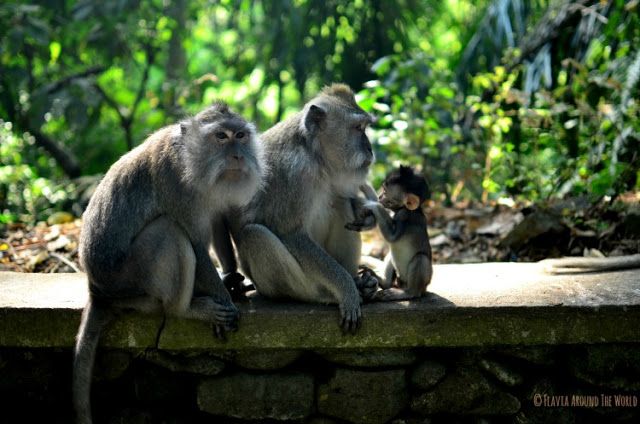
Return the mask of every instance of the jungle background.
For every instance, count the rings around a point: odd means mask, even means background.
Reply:
[[[0,5],[0,269],[47,272],[76,270],[77,244],[81,213],[100,177],[114,161],[155,131],[221,98],[263,130],[296,111],[323,86],[337,80],[349,84],[357,93],[359,104],[379,119],[369,132],[377,158],[371,177],[376,188],[389,170],[401,163],[417,166],[428,179],[432,193],[427,207],[435,262],[473,262],[495,260],[531,260],[560,255],[613,255],[640,252],[640,101],[640,5],[638,0],[478,0],[344,0],[113,0],[45,0],[36,2],[4,1]],[[375,235],[367,235],[366,253],[382,256],[385,248]]]

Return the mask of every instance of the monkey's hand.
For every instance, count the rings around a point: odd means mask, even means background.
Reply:
[[[348,333],[355,334],[361,325],[361,320],[362,316],[360,304],[361,300],[359,294],[353,298],[347,298],[339,305],[341,316],[341,326],[343,333]]]
[[[353,212],[355,217],[354,221],[345,224],[345,228],[352,231],[357,231],[359,232],[373,229],[376,225],[376,219],[372,211],[373,207],[368,204],[377,204],[375,202],[358,198],[352,198],[350,200]]]

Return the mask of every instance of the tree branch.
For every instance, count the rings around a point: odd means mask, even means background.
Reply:
[[[56,92],[74,80],[101,73],[106,69],[104,66],[95,66],[84,71],[73,74],[66,77],[56,82],[43,87],[43,90],[48,94],[52,94]]]
[[[144,46],[147,54],[147,60],[134,101],[128,114],[123,113],[120,105],[106,93],[104,89],[96,82],[93,84],[95,88],[109,106],[115,110],[119,118],[121,126],[124,132],[128,150],[133,149],[133,135],[131,129],[132,123],[137,109],[144,96],[145,90],[147,85],[150,69],[155,60],[155,53],[151,45],[149,44]]]
[[[72,178],[81,176],[81,169],[75,157],[69,151],[52,139],[38,130],[30,127],[28,118],[16,107],[16,103],[12,101],[13,97],[9,88],[9,85],[6,80],[0,78],[0,83],[5,93],[2,97],[5,102],[5,107],[11,121],[16,125],[16,129],[29,132],[35,139],[36,144],[46,150],[56,161],[68,177]]]

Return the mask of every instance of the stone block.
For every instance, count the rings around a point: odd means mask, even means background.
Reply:
[[[256,375],[244,373],[237,373],[227,376],[207,379],[200,383],[197,390],[197,397],[198,405],[201,410],[214,415],[250,420],[274,419],[279,420],[299,420],[310,416],[312,412],[314,396],[314,383],[313,378],[310,374],[300,373],[291,373],[264,374]]]
[[[488,359],[481,359],[479,362],[480,367],[490,374],[499,381],[506,385],[511,387],[523,384],[524,378],[521,373],[520,373],[510,366],[494,360]]]
[[[298,359],[302,355],[302,351],[297,350],[275,349],[270,349],[266,350],[239,350],[235,356],[235,363],[239,366],[246,369],[261,370],[274,370],[283,368],[289,365]]]
[[[473,367],[460,367],[446,376],[433,390],[414,397],[411,404],[411,409],[423,415],[429,415],[443,413],[465,415],[508,415],[517,413],[520,408],[519,400],[511,395],[498,390],[485,378],[479,370]]]
[[[144,355],[145,360],[174,372],[181,372],[211,376],[219,374],[225,367],[225,362],[214,356],[205,353],[183,352],[172,354],[168,352],[156,350],[146,351]]]
[[[333,363],[356,367],[395,367],[411,365],[416,361],[417,356],[412,350],[408,349],[380,348],[370,348],[372,349],[341,350],[320,350],[316,352],[326,360]]]
[[[371,424],[381,424],[389,421],[404,409],[408,403],[408,395],[405,370],[372,371],[337,369],[335,374],[327,383],[320,386],[318,390],[317,408],[320,413],[356,423]]]
[[[425,360],[418,365],[411,375],[411,383],[418,388],[424,390],[428,390],[434,386],[445,376],[446,370],[445,366],[438,362],[430,360]]]

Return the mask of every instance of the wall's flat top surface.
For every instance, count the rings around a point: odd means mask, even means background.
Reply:
[[[153,345],[168,349],[199,348],[289,348],[494,345],[499,344],[544,344],[640,341],[640,270],[557,276],[544,274],[538,264],[488,263],[490,264],[436,265],[429,295],[417,301],[369,304],[363,306],[364,324],[356,336],[342,335],[338,327],[339,315],[335,306],[272,302],[259,298],[238,304],[242,312],[240,330],[221,342],[213,338],[210,326],[204,323],[169,318],[163,328],[161,317],[124,316],[107,333],[103,344],[115,347],[145,347]],[[0,346],[71,346],[81,310],[86,300],[86,282],[83,274],[24,274],[0,272]]]

